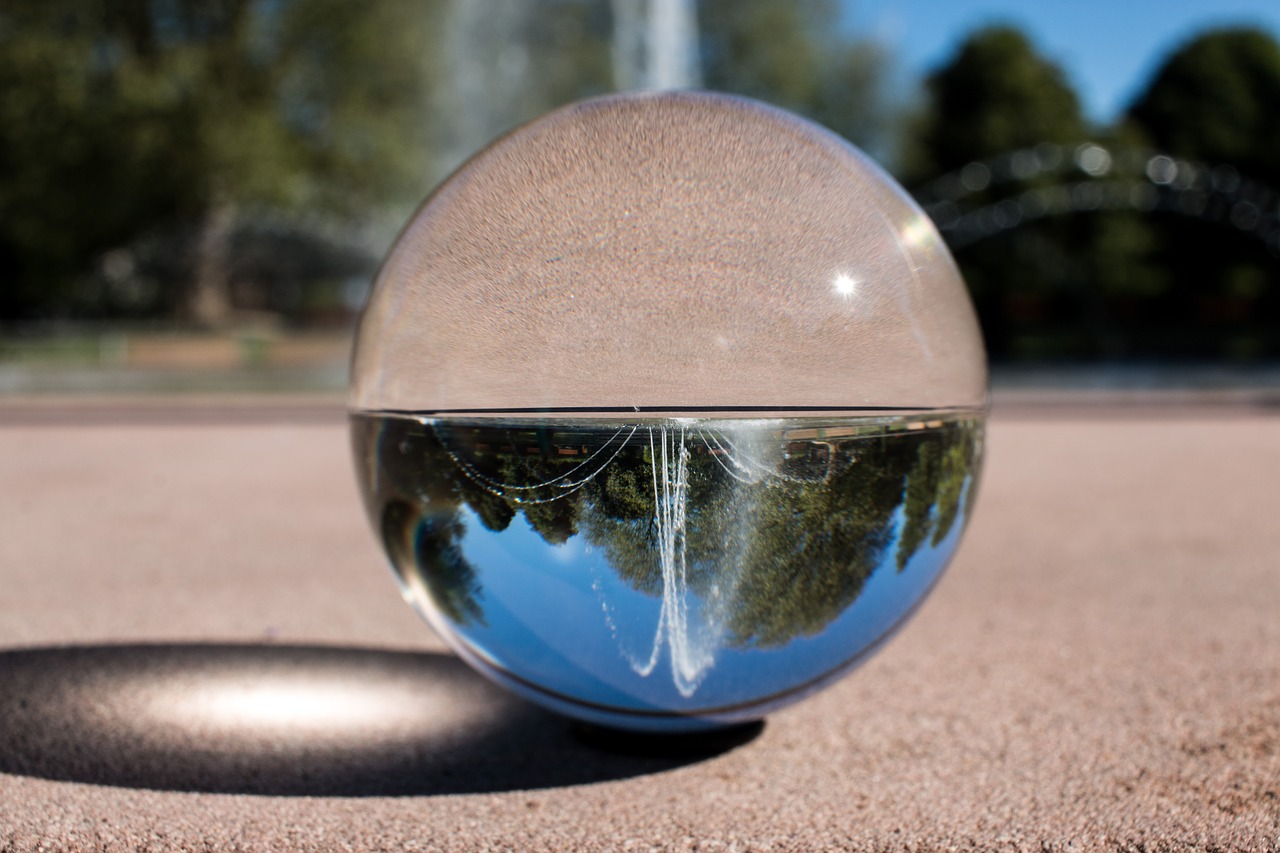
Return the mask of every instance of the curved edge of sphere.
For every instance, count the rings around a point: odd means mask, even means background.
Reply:
[[[511,132],[475,156],[438,189],[409,222],[381,269],[357,333],[350,400],[354,409],[415,411],[901,408],[981,407],[986,399],[986,362],[978,326],[966,289],[934,226],[901,188],[863,153],[818,125],[757,102],[708,92],[609,95],[569,106]]]

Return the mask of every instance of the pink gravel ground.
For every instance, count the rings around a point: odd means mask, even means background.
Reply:
[[[0,851],[76,850],[1107,849],[1280,849],[1280,416],[1264,409],[996,409],[978,507],[956,562],[916,619],[867,665],[821,695],[770,718],[758,736],[712,756],[625,756],[584,746],[559,721],[504,698],[464,671],[399,599],[359,508],[341,416],[322,407],[230,417],[0,407]],[[219,685],[262,688],[282,682],[313,698],[331,685],[369,700],[299,725],[214,714]]]

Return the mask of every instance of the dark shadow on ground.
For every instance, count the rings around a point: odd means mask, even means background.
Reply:
[[[758,724],[707,737],[664,739],[581,728],[505,694],[448,655],[339,648],[265,645],[129,645],[9,650],[0,654],[0,772],[74,782],[164,790],[272,795],[391,796],[492,792],[591,783],[663,771],[709,758],[752,740],[761,728]]]

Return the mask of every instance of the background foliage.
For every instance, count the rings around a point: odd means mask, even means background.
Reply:
[[[0,323],[14,324],[66,319],[161,320],[219,329],[265,315],[298,326],[345,321],[399,222],[460,161],[493,136],[562,103],[615,88],[611,49],[621,0],[366,0],[7,0],[0,13]],[[1255,360],[1280,356],[1280,208],[1266,189],[1280,186],[1280,46],[1267,33],[1239,29],[1201,33],[1174,53],[1114,127],[1090,127],[1064,74],[1015,28],[993,27],[973,33],[912,99],[893,86],[893,59],[878,44],[843,32],[834,0],[701,0],[696,6],[701,77],[705,87],[757,97],[810,116],[873,153],[924,199],[939,178],[1014,152],[1097,142],[1119,163],[1125,152],[1168,153],[1202,184],[1162,185],[1155,205],[1074,205],[1069,215],[1038,218],[955,248],[997,359],[1168,357]],[[992,206],[1083,178],[1059,169],[989,183],[966,195],[966,204]]]

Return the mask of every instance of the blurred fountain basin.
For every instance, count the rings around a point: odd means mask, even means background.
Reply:
[[[299,331],[262,326],[212,333],[167,329],[73,328],[63,331],[31,333],[24,330],[0,332],[0,398],[210,394],[308,394],[340,408],[346,391],[352,331],[347,328]],[[1245,405],[1280,406],[1280,363],[1150,362],[993,364],[991,374],[992,398],[996,406],[1155,405]]]
[[[220,393],[268,393],[301,392],[341,398],[346,386],[351,335],[348,329],[298,332],[267,328],[250,328],[208,333],[165,330],[134,331],[104,328],[39,334],[9,334],[0,339],[0,396]]]

